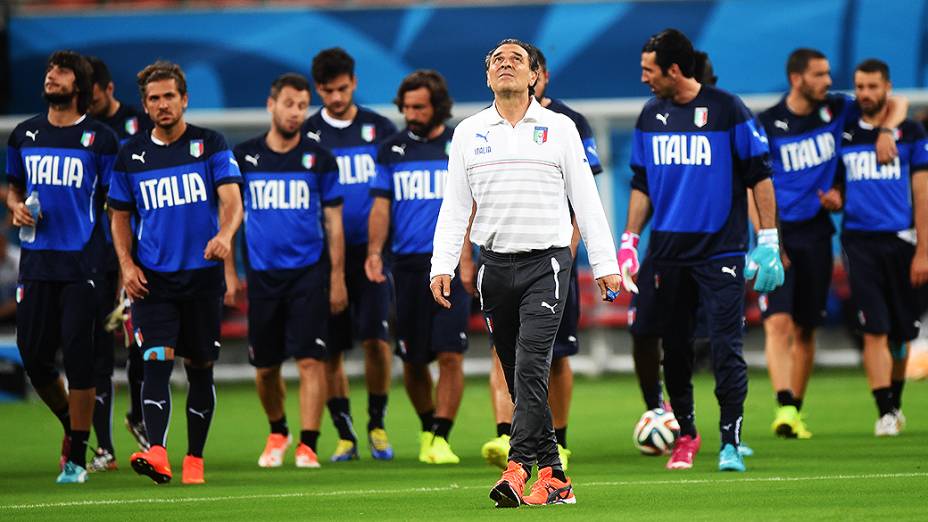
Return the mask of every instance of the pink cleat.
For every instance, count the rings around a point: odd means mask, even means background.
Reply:
[[[675,443],[670,459],[666,465],[667,469],[688,469],[692,468],[695,455],[699,450],[701,445],[701,438],[698,434],[695,438],[687,435],[678,438]]]

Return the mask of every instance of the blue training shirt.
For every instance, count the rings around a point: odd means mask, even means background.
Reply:
[[[414,254],[431,254],[433,249],[433,238],[442,200],[448,172],[448,154],[454,129],[447,125],[445,131],[435,139],[429,140],[419,137],[407,129],[394,135],[384,142],[378,154],[377,175],[371,182],[371,196],[391,198],[392,253],[399,257]]]
[[[573,121],[576,126],[582,142],[591,170],[594,175],[600,174],[603,170],[599,156],[594,133],[588,121],[583,115],[569,107],[561,101],[557,99],[551,99],[551,103],[546,108],[550,110],[567,116]]]
[[[697,96],[687,104],[678,105],[667,99],[652,98],[644,107],[636,123],[630,164],[633,171],[632,187],[648,195],[653,208],[652,225],[648,255],[659,262],[687,264],[745,252],[747,245],[746,189],[769,177],[771,172],[767,139],[750,112],[737,96],[704,84]]]
[[[88,279],[101,269],[103,258],[103,242],[92,240],[94,228],[102,216],[103,198],[110,179],[118,144],[115,134],[102,123],[85,116],[69,127],[56,127],[49,122],[45,113],[26,120],[15,127],[8,141],[6,173],[9,183],[22,187],[27,198],[32,191],[38,192],[42,215],[37,224],[35,241],[21,244],[20,280],[72,281]]]
[[[244,179],[243,195],[245,212],[243,245],[250,298],[276,298],[319,289],[298,288],[299,277],[322,258],[325,242],[322,207],[341,205],[342,198],[337,189],[338,166],[333,155],[314,141],[304,136],[296,147],[286,153],[278,153],[268,148],[265,134],[235,146],[234,153]]]
[[[880,165],[877,160],[875,145],[879,132],[872,126],[858,119],[846,123],[842,137],[841,158],[838,175],[845,186],[844,230],[851,232],[889,232],[894,233],[912,228],[914,224],[912,201],[911,179],[912,173],[928,170],[928,137],[922,125],[907,118],[896,131],[898,156],[890,164]]]
[[[150,294],[170,298],[221,294],[224,290],[222,261],[205,260],[203,254],[207,244],[219,231],[217,186],[227,183],[241,183],[241,174],[224,138],[215,131],[187,124],[187,129],[179,139],[167,145],[156,141],[150,133],[140,134],[131,139],[121,148],[115,164],[108,202],[113,209],[137,212],[139,223],[136,231],[137,259],[148,279]]]
[[[368,242],[368,218],[372,204],[369,181],[376,176],[376,155],[380,143],[398,131],[389,119],[359,105],[357,114],[349,126],[341,129],[331,126],[323,119],[321,110],[307,119],[302,128],[304,135],[331,151],[336,158],[339,168],[338,187],[344,199],[343,217],[346,245],[362,245]]]

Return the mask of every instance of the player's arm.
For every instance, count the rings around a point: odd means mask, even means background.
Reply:
[[[25,187],[16,183],[10,183],[8,189],[6,203],[12,214],[12,224],[17,227],[28,226],[35,226],[36,223],[31,214],[25,207]]]
[[[887,98],[887,109],[885,119],[879,124],[880,132],[876,144],[877,159],[882,164],[888,163],[894,160],[898,155],[895,137],[895,129],[899,127],[906,118],[909,106],[909,99],[904,96],[892,95]]]
[[[757,218],[757,226],[759,230],[768,229],[776,229],[777,225],[776,220],[776,209],[775,194],[773,184],[771,178],[767,178],[758,182],[752,189],[754,204],[756,208]]]
[[[208,242],[204,251],[204,258],[212,260],[224,260],[230,255],[235,234],[242,221],[243,215],[243,207],[239,187],[233,183],[225,183],[216,188],[220,200],[219,211],[220,229],[216,235]]]
[[[476,295],[476,285],[475,281],[476,275],[476,267],[473,258],[473,245],[470,239],[470,233],[476,211],[476,201],[472,203],[471,215],[468,221],[467,230],[464,237],[460,259],[459,273],[462,285],[467,292],[472,295]]]
[[[123,286],[131,299],[143,299],[148,293],[147,280],[141,268],[135,264],[131,254],[132,241],[131,218],[131,211],[114,208],[111,203],[111,230],[114,247],[119,263]]]
[[[369,236],[367,257],[364,266],[366,275],[371,282],[382,283],[386,281],[383,271],[382,251],[388,237],[390,224],[390,209],[391,201],[386,196],[375,196],[369,216],[368,230]]]
[[[325,205],[324,210],[324,224],[330,264],[330,311],[334,314],[339,313],[347,308],[348,302],[347,289],[345,281],[345,246],[342,211],[344,206],[340,203],[333,205]]]
[[[928,170],[920,170],[912,173],[912,195],[917,243],[910,270],[911,281],[914,286],[921,286],[928,282]]]

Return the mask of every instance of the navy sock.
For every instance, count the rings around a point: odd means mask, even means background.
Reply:
[[[89,431],[81,431],[73,430],[70,435],[70,451],[68,459],[72,462],[86,469],[86,455],[89,436]]]
[[[796,407],[798,411],[801,411],[803,404],[803,398],[795,398],[794,401]]]
[[[680,426],[680,435],[683,436],[688,435],[694,438],[697,436],[697,431],[695,425],[695,417],[694,413],[689,415],[676,417]]]
[[[340,439],[357,442],[357,438],[354,432],[352,419],[350,413],[350,403],[348,397],[333,397],[326,402],[333,422],[339,434]]]
[[[796,401],[791,391],[789,390],[781,390],[776,392],[776,397],[777,401],[780,406],[796,406]]]
[[[188,389],[187,406],[188,454],[202,459],[204,449],[215,407],[215,390],[212,367],[206,368],[195,368],[191,366],[185,366],[189,385]]]
[[[435,417],[433,425],[431,430],[436,437],[441,437],[447,440],[450,434],[451,429],[453,425],[453,420],[451,419],[439,417]]]
[[[880,416],[893,412],[893,408],[892,391],[890,387],[886,387],[872,390],[872,393],[876,401]]]
[[[552,468],[552,476],[557,479],[563,482],[566,482],[567,478],[565,472],[561,469],[556,468]]]
[[[316,452],[317,444],[320,433],[319,431],[311,430],[302,430],[300,433],[300,439],[301,443],[306,445]]]
[[[641,389],[646,407],[650,410],[652,409],[663,408],[663,387],[662,383],[659,379],[657,382],[650,386],[641,385]]]
[[[69,406],[65,405],[61,410],[57,411],[53,411],[53,413],[56,417],[61,422],[65,435],[70,435],[71,432]]]
[[[555,431],[557,442],[562,448],[567,448],[566,438],[567,426],[562,427],[564,428],[556,428]]]
[[[143,416],[149,441],[153,445],[166,446],[166,436],[171,409],[171,401],[170,378],[174,364],[173,360],[166,361],[150,360],[144,362],[144,379],[142,388],[143,408]]]
[[[285,436],[289,435],[289,431],[286,418],[286,414],[279,419],[280,420],[274,421],[270,421],[270,429],[272,434],[279,434]]]
[[[426,432],[430,431],[434,422],[434,410],[430,410],[423,413],[417,413],[421,423],[421,431]]]
[[[111,376],[97,377],[96,384],[95,402],[93,416],[93,426],[97,441],[97,446],[107,450],[111,453],[114,453],[112,437],[113,384]]]
[[[369,432],[374,429],[384,429],[385,427],[384,422],[386,411],[388,396],[385,394],[383,395],[368,393],[368,408],[369,420],[367,428]]]
[[[127,375],[130,398],[130,403],[127,415],[130,422],[137,424],[143,420],[142,396],[142,388],[144,373],[144,363],[140,360],[134,360],[134,356],[130,354],[129,360],[127,362]],[[130,351],[139,350],[135,345],[129,347]]]
[[[901,399],[905,383],[905,380],[891,380],[891,387],[892,399],[893,407],[897,410],[901,410]]]
[[[497,423],[496,428],[497,426],[497,437],[500,437],[504,435],[511,436],[511,423]]]

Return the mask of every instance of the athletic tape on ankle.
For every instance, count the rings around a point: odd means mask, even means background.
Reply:
[[[166,361],[174,359],[174,352],[173,348],[162,346],[154,347],[147,349],[143,352],[143,360],[150,361]]]

